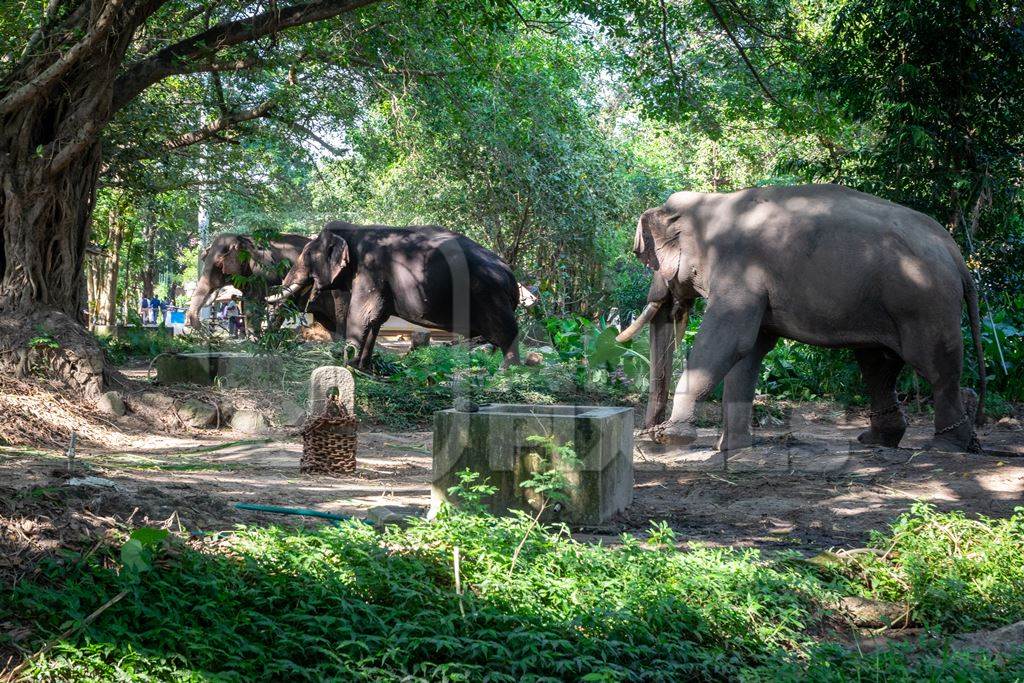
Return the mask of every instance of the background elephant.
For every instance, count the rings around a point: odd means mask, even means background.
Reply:
[[[196,328],[199,322],[199,311],[217,289],[233,283],[233,275],[260,276],[242,284],[241,290],[247,299],[263,302],[269,287],[280,285],[287,268],[296,262],[302,250],[312,240],[304,235],[286,234],[269,241],[265,247],[258,246],[249,236],[236,234],[222,234],[217,236],[201,256],[202,269],[196,289],[191,300],[186,320],[191,327]],[[308,312],[334,336],[339,330],[338,299],[337,295],[326,295],[309,302]],[[306,306],[307,299],[303,296],[296,302],[300,309]]]
[[[975,285],[955,241],[934,219],[902,206],[837,185],[752,188],[728,194],[674,193],[662,206],[646,211],[638,221],[633,252],[655,272],[647,307],[635,324],[619,336],[625,341],[647,322],[651,323],[652,384],[646,419],[657,440],[667,443],[689,443],[695,438],[694,409],[724,378],[723,411],[724,429],[718,447],[724,450],[750,445],[751,406],[762,358],[781,337],[820,346],[852,348],[871,396],[870,428],[859,437],[863,443],[897,446],[907,426],[895,393],[896,380],[905,362],[932,384],[934,392],[936,439],[966,450],[978,450],[971,417],[964,406],[959,385],[963,364],[962,304],[966,302],[979,370],[979,425],[983,418],[985,374]],[[708,306],[674,395],[671,416],[663,423],[675,336],[671,327],[683,323],[695,297],[707,297]]]
[[[338,291],[347,301],[346,338],[357,347],[356,365],[365,368],[370,360],[380,326],[391,314],[420,325],[448,330],[469,337],[480,336],[503,351],[506,363],[518,363],[516,308],[520,297],[517,281],[509,267],[500,257],[465,236],[432,226],[397,227],[330,222],[304,249],[285,278],[281,293],[267,299],[274,304],[312,289],[312,297],[325,290]]]

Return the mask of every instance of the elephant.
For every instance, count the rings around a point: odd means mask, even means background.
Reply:
[[[368,366],[381,324],[392,314],[416,324],[443,329],[470,337],[480,337],[503,351],[505,364],[518,364],[518,327],[515,312],[520,296],[518,283],[510,267],[497,255],[465,236],[436,226],[411,226],[406,228],[332,221],[304,248],[285,277],[281,291],[266,300],[273,305],[311,290],[313,298],[323,291],[339,291],[346,301],[347,314],[343,318],[348,340],[357,349],[354,364],[363,370]]]
[[[310,241],[310,237],[294,234],[285,234],[270,240],[266,246],[258,246],[249,236],[237,234],[220,234],[201,255],[202,271],[186,317],[187,323],[194,328],[198,326],[200,310],[212,293],[218,289],[232,283],[231,276],[240,275],[249,277],[255,274],[261,276],[262,282],[253,281],[242,285],[241,289],[247,298],[262,297],[266,295],[266,288],[279,285],[283,277],[280,263],[293,264]],[[316,298],[310,302],[304,299],[297,302],[300,307],[308,307],[308,312],[333,335],[337,334],[339,298],[336,294]]]
[[[643,314],[617,338],[624,343],[650,322],[652,382],[645,421],[656,442],[685,445],[695,440],[695,409],[724,379],[723,430],[717,448],[727,450],[750,447],[752,402],[762,359],[781,338],[824,347],[851,348],[871,396],[870,427],[858,437],[861,443],[897,447],[907,427],[896,393],[896,381],[906,363],[934,387],[935,433],[931,445],[946,450],[980,451],[973,426],[984,421],[985,366],[980,334],[977,289],[956,242],[937,221],[912,209],[836,184],[750,188],[730,193],[677,192],[639,217],[632,250],[654,275]],[[688,314],[696,297],[706,298],[707,307],[675,392],[671,414],[665,421],[668,383],[676,340],[672,327],[685,329]],[[960,388],[964,349],[961,325],[963,303],[967,310],[979,374],[978,394]],[[977,399],[977,414],[965,407],[965,396]]]

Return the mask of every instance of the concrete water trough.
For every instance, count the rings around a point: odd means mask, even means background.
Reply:
[[[219,380],[226,382],[252,371],[257,359],[253,354],[238,352],[195,352],[170,354],[159,356],[155,362],[158,384],[190,384],[213,385]]]
[[[479,473],[499,490],[484,501],[492,512],[500,514],[514,508],[535,512],[540,504],[539,495],[519,485],[538,471],[548,468],[537,456],[538,446],[528,439],[532,436],[551,436],[558,445],[572,444],[579,461],[574,466],[555,461],[554,466],[563,470],[570,485],[567,504],[548,507],[545,517],[577,525],[599,525],[629,505],[633,495],[633,412],[631,408],[588,406],[552,405],[495,404],[481,407],[478,412],[462,412],[452,409],[436,412],[434,417],[432,499],[435,508],[443,501],[450,501],[448,489],[458,483],[458,473],[468,468]]]

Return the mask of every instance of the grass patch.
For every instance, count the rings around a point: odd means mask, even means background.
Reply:
[[[360,522],[305,530],[280,527],[241,528],[224,542],[158,541],[149,549],[134,539],[86,558],[51,559],[9,593],[6,618],[34,625],[32,649],[77,623],[123,590],[129,595],[32,662],[28,677],[43,680],[125,679],[130,680],[638,680],[1008,680],[1024,674],[1024,657],[947,652],[934,637],[909,654],[899,649],[868,656],[823,641],[840,622],[833,608],[843,595],[873,595],[910,601],[921,624],[941,634],[968,624],[998,625],[1024,616],[1024,594],[1018,583],[1023,510],[1009,521],[971,520],[919,507],[876,538],[877,545],[894,548],[889,558],[842,569],[820,568],[785,554],[769,558],[755,551],[703,548],[681,552],[669,527],[656,525],[644,543],[628,535],[616,549],[575,542],[559,527],[533,526],[526,516],[503,518],[450,512],[434,522],[379,533]],[[941,529],[966,530],[965,524],[988,529],[969,540]],[[951,593],[950,584],[973,576],[966,595]],[[456,546],[461,559],[457,584],[453,562]]]

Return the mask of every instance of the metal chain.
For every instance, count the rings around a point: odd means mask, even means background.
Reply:
[[[954,430],[968,422],[970,416],[965,412],[962,418],[956,422],[942,429],[935,432],[936,435],[938,435]]]
[[[870,418],[877,417],[897,412],[901,412],[901,405],[897,402],[886,408],[877,410],[871,410],[867,413]]]

